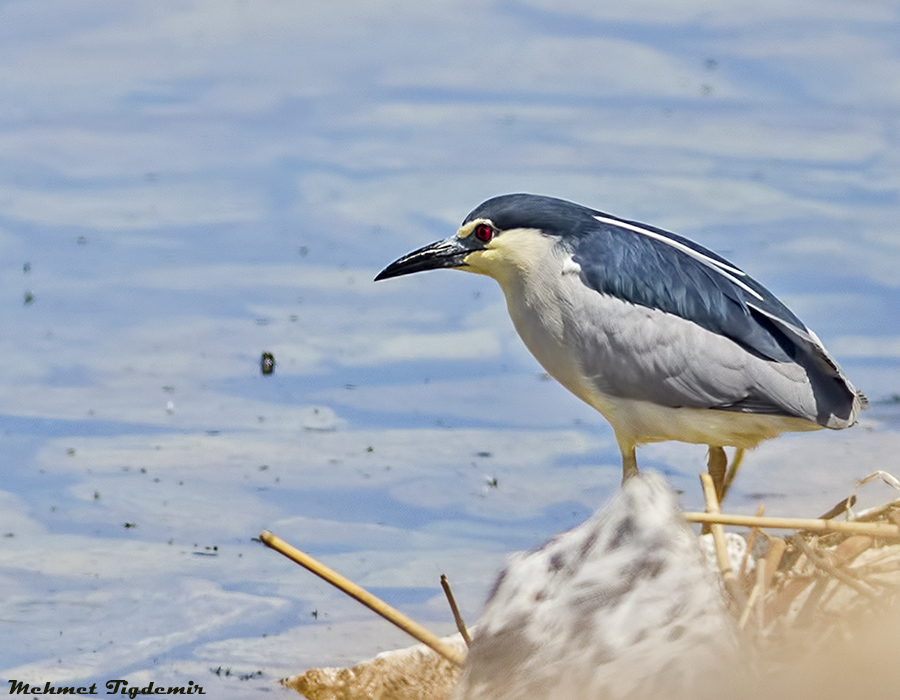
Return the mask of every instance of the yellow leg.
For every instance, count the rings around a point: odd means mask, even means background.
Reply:
[[[623,483],[630,478],[638,475],[638,469],[636,461],[635,447],[627,448],[623,447],[622,450],[623,474]]]
[[[724,500],[735,478],[743,460],[745,452],[744,448],[737,448],[728,469],[724,482],[722,495],[720,501]]]
[[[723,447],[710,445],[708,455],[708,471],[714,482],[717,499],[721,502],[725,493],[725,484],[727,469],[727,457]]]

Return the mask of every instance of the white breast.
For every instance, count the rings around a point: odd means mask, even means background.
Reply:
[[[751,447],[784,431],[815,430],[815,400],[803,369],[791,363],[775,363],[753,356],[735,343],[682,318],[599,293],[583,284],[578,265],[564,252],[549,246],[539,264],[517,268],[517,273],[500,280],[516,331],[542,366],[566,388],[602,413],[611,423],[622,446],[665,440],[717,445]],[[785,411],[798,417],[708,409],[714,405],[724,405],[743,399],[750,393],[776,396]]]

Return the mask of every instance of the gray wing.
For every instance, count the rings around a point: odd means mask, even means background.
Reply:
[[[647,309],[657,309],[727,339],[760,361],[777,364],[778,374],[799,376],[799,380],[808,383],[816,403],[811,415],[802,415],[826,426],[833,416],[845,421],[851,419],[858,394],[809,329],[768,290],[725,259],[687,239],[656,228],[594,212],[590,220],[584,218],[570,244],[573,259],[581,269],[581,281],[592,291]],[[681,363],[696,365],[702,355],[707,365],[699,374],[689,370],[683,373],[685,382],[668,380],[670,384],[697,382],[681,391],[669,389],[650,399],[669,405],[688,405],[742,411],[796,415],[796,407],[765,381],[749,376],[737,377],[742,371],[733,366],[742,358],[719,347],[690,348],[691,357],[671,357],[670,373]],[[688,333],[680,342],[703,342],[685,330],[669,329],[658,338],[659,345],[679,341],[666,335]],[[678,348],[662,347],[647,338],[647,351],[678,355]]]

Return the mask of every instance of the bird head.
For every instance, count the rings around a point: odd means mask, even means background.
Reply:
[[[427,270],[443,268],[457,269],[491,276],[503,284],[511,273],[527,269],[541,259],[561,238],[573,232],[585,217],[590,218],[591,210],[564,200],[528,194],[511,194],[488,199],[471,212],[454,235],[409,253],[392,263],[376,276],[376,281]]]

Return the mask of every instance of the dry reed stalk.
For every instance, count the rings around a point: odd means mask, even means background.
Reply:
[[[841,570],[829,563],[822,557],[807,543],[798,535],[794,535],[791,542],[801,550],[812,564],[834,578],[849,586],[861,594],[867,597],[875,603],[879,600],[878,595],[869,587],[863,584],[846,572]]]
[[[853,519],[855,521],[862,522],[876,520],[888,513],[893,509],[900,508],[900,500],[895,500],[895,501],[878,506],[873,507],[856,513]]]
[[[765,613],[766,620],[774,620],[783,617],[789,608],[792,602],[809,586],[813,579],[811,576],[797,576],[799,577],[788,580],[787,583],[773,591],[771,600],[767,602]]]
[[[765,582],[766,588],[770,587],[784,553],[787,548],[787,543],[781,538],[770,537],[769,542],[769,546],[764,559],[764,565],[766,576]]]
[[[742,580],[746,573],[746,567],[752,551],[753,551],[759,530],[757,527],[752,527],[747,540],[746,547],[738,574],[738,578]],[[757,517],[763,517],[765,512],[765,508],[764,504],[760,503],[757,510]]]
[[[757,563],[756,574],[756,580],[754,586],[749,595],[739,620],[739,629],[744,629],[751,613],[753,609],[759,607],[757,603],[765,597],[766,579],[766,568],[762,559]],[[760,630],[762,627],[762,621],[758,615]]]
[[[855,535],[848,538],[835,547],[833,553],[840,564],[845,565],[852,562],[863,552],[869,549],[873,544],[873,538],[863,535]]]
[[[471,639],[464,621],[459,610],[446,575],[441,574],[440,581],[455,621],[457,628],[467,647],[471,646]]]
[[[449,646],[435,634],[361,587],[304,552],[294,547],[269,531],[263,531],[259,536],[260,541],[274,550],[310,571],[347,594],[433,650],[452,663],[462,667],[466,657],[456,649]]]
[[[736,605],[743,606],[745,597],[737,579],[736,574],[731,566],[727,551],[724,533],[724,527],[718,523],[711,523],[709,528],[714,540],[717,561],[724,584]],[[704,493],[707,512],[716,515],[720,515],[720,508],[713,479],[708,473],[701,473],[700,477]]]
[[[886,539],[900,539],[900,526],[891,523],[875,522],[842,521],[802,518],[771,517],[767,516],[763,517],[704,512],[687,512],[683,515],[688,522],[727,525],[733,525],[759,528],[804,530],[812,532],[827,532],[851,534],[863,534]]]

